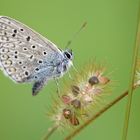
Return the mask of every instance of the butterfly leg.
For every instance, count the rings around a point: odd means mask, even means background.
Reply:
[[[54,79],[56,83],[57,89],[56,93],[57,91],[58,97],[60,97],[60,93],[59,82],[57,78],[54,78]]]
[[[68,74],[68,75],[71,80],[73,80],[72,76],[71,75],[69,71]]]

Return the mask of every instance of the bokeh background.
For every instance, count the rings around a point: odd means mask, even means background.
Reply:
[[[5,15],[16,19],[26,24],[51,40],[61,48],[65,48],[67,41],[72,38],[75,32],[79,29],[83,22],[87,21],[87,26],[74,40],[70,47],[74,50],[74,63],[77,68],[79,68],[91,59],[95,58],[101,62],[108,62],[108,71],[112,72],[113,70],[112,76],[117,82],[116,86],[113,93],[110,98],[112,99],[121,94],[124,90],[128,88],[128,82],[130,78],[130,72],[132,60],[132,54],[135,40],[137,20],[137,16],[139,0],[0,0],[0,15]],[[0,72],[0,140],[41,140],[46,133],[51,124],[49,119],[46,116],[47,109],[46,108],[51,102],[51,95],[55,96],[55,82],[49,82],[48,86],[45,87],[38,96],[32,98],[31,91],[31,85],[25,84],[15,84]],[[83,131],[73,139],[77,140],[121,140],[122,134],[124,117],[126,106],[126,99],[124,99],[106,112]],[[129,130],[128,140],[140,140],[140,135],[139,131],[140,129],[140,89],[137,89],[133,97],[132,107]],[[57,133],[50,139],[55,140],[63,140],[63,134]]]

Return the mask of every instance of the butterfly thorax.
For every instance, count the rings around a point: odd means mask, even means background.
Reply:
[[[68,54],[70,53],[66,50],[67,51],[63,51],[62,54],[63,55],[61,55],[55,54],[55,58],[56,56],[57,55],[57,59],[54,59],[54,61],[52,61],[54,69],[52,70],[53,74],[50,74],[54,76],[50,77],[52,79],[53,78],[57,78],[61,77],[68,71],[72,64],[72,54]]]

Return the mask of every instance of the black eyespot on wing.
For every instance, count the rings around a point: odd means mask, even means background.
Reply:
[[[37,71],[39,71],[39,68],[34,69]]]
[[[44,51],[43,54],[46,55],[48,53]]]
[[[25,47],[22,49],[25,51],[27,51],[27,48]]]
[[[25,74],[27,76],[30,74],[26,71]]]
[[[27,41],[31,41],[29,40],[31,39],[29,35],[26,39]]]
[[[12,37],[15,37],[16,35],[17,34],[12,34]]]
[[[39,65],[40,64],[44,62],[41,60],[38,61]]]
[[[39,77],[36,76],[33,78],[37,79]]]
[[[15,51],[15,55],[16,54],[19,52]]]
[[[33,59],[33,55],[32,55],[28,58]]]
[[[26,66],[23,66],[23,69],[26,69]]]
[[[2,49],[1,52],[5,52],[5,49]]]
[[[21,27],[20,31],[24,31]]]
[[[22,63],[20,60],[19,62],[20,66]]]
[[[34,45],[30,46],[34,49],[37,47]]]
[[[15,33],[17,33],[17,30],[15,29],[12,31]]]

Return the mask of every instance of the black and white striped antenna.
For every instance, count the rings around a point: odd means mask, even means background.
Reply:
[[[65,48],[66,50],[68,47],[68,45],[69,47],[72,42],[81,31],[86,27],[87,23],[88,22],[84,22],[78,31],[76,32],[75,33],[72,38],[72,39],[69,40],[66,45]]]

